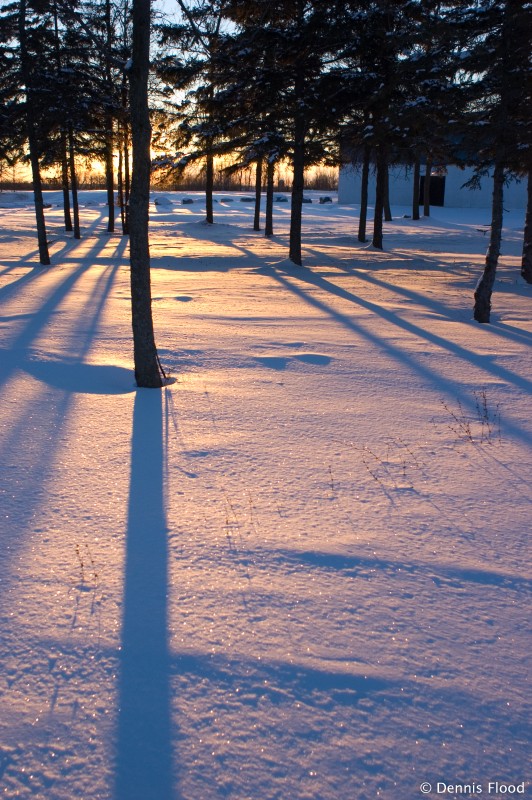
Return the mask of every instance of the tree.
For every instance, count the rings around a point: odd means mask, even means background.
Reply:
[[[251,167],[255,167],[255,197],[254,230],[260,230],[260,208],[263,172],[266,172],[266,205],[265,236],[273,235],[273,185],[275,165],[288,152],[285,102],[283,98],[284,75],[278,64],[278,33],[269,26],[269,8],[258,18],[259,6],[253,3],[230,2],[224,9],[235,25],[220,41],[213,66],[215,89],[213,100],[216,108],[215,113],[224,134],[226,151],[237,154],[228,169],[229,173]],[[236,61],[241,66],[237,73],[233,67]]]
[[[18,20],[15,6],[2,9],[0,16],[0,73],[2,77],[0,84],[0,168],[6,165],[11,166],[22,159],[26,137],[26,125],[22,111],[19,57],[18,49],[15,45],[18,28]]]
[[[456,78],[460,68],[459,49],[456,45],[460,30],[459,25],[453,26],[450,14],[453,8],[453,1],[444,2],[437,0],[423,0],[423,2],[409,3],[409,15],[412,22],[407,51],[403,66],[405,92],[401,111],[402,125],[406,136],[400,148],[401,159],[412,164],[413,178],[412,217],[419,220],[419,204],[422,199],[424,216],[430,216],[430,188],[433,163],[444,164],[454,157],[451,129],[453,119],[460,115],[459,103],[460,99]],[[420,199],[420,175],[421,163],[425,163],[424,194]]]
[[[26,0],[19,0],[18,17],[18,36],[20,52],[20,71],[22,83],[25,88],[25,106],[26,128],[29,148],[35,210],[35,217],[37,225],[37,239],[39,250],[39,260],[44,267],[50,265],[50,255],[48,251],[48,243],[46,235],[46,223],[44,217],[44,203],[42,190],[41,169],[39,158],[40,147],[39,142],[38,122],[39,108],[42,108],[42,98],[38,92],[38,79],[43,77],[38,68],[39,53],[30,53],[28,40],[29,36],[28,29],[30,25],[28,18],[28,5]],[[34,42],[39,40],[42,29],[42,21],[36,21],[34,16],[33,26],[30,32],[35,33],[35,28],[41,28],[33,38]]]
[[[358,236],[358,241],[364,243],[367,241],[366,236],[367,214],[368,202],[368,194],[369,174],[371,159],[371,150],[370,146],[366,144],[363,151],[360,206]]]
[[[75,239],[81,239],[78,193],[78,183],[76,171],[76,155],[80,150],[85,156],[91,152],[85,132],[92,128],[93,110],[95,104],[94,93],[94,82],[89,63],[90,57],[86,37],[75,28],[66,26],[60,32],[57,2],[53,0],[52,9],[54,24],[54,49],[55,59],[54,82],[54,97],[48,107],[54,121],[50,133],[56,133],[56,142],[50,134],[45,158],[47,163],[60,161],[64,201],[65,228],[73,231]],[[70,220],[69,184],[72,196],[73,225]]]
[[[159,360],[155,343],[151,304],[149,233],[149,197],[151,162],[150,150],[151,130],[148,102],[148,87],[151,11],[151,0],[133,0],[133,12],[132,55],[129,67],[131,128],[132,134],[132,156],[133,160],[130,205],[130,269],[135,376],[138,387],[159,388],[164,385],[166,377]]]
[[[112,67],[110,58],[107,54],[112,51],[114,42],[114,34],[111,17],[111,0],[105,0],[104,7],[105,40],[106,46],[104,61],[104,84],[108,97],[104,112],[105,132],[105,144],[104,148],[105,158],[105,166],[108,212],[108,232],[113,232],[115,223],[114,186],[113,151],[114,147],[114,125],[113,112],[116,106],[114,101],[115,89],[112,73]]]
[[[333,124],[334,88],[326,58],[335,48],[331,40],[331,20],[336,17],[338,3],[327,3],[323,0],[297,0],[291,3],[284,0],[229,0],[224,10],[237,27],[233,45],[240,67],[238,77],[234,73],[234,58],[232,62],[232,79],[222,79],[223,94],[237,98],[235,119],[244,129],[245,146],[255,162],[262,156],[267,163],[267,214],[265,234],[272,235],[271,214],[274,163],[280,158],[288,156],[292,164],[293,174],[289,245],[289,259],[296,264],[302,264],[301,245],[302,211],[305,167],[320,161],[327,151],[329,133]]]
[[[469,86],[471,96],[468,114],[471,128],[475,133],[475,159],[478,176],[493,172],[493,194],[490,239],[483,272],[474,292],[474,319],[481,323],[490,323],[492,293],[501,245],[503,216],[503,193],[508,171],[522,163],[523,145],[530,151],[529,131],[531,122],[523,125],[523,115],[521,107],[521,85],[530,86],[529,67],[529,32],[532,19],[532,9],[526,8],[517,0],[507,0],[501,3],[490,0],[470,14],[473,25],[474,38],[469,54],[467,68],[474,77]]]
[[[527,283],[532,284],[532,172],[529,171],[527,181],[527,208],[526,212],[524,236],[521,271],[521,274]]]
[[[195,4],[188,4],[183,0],[178,0],[183,17],[183,24],[160,26],[160,42],[167,47],[172,44],[179,54],[173,53],[159,60],[158,74],[165,82],[170,93],[186,93],[184,98],[167,104],[167,109],[172,108],[174,117],[179,123],[174,136],[174,143],[180,152],[184,147],[188,153],[178,152],[174,159],[164,159],[160,162],[167,172],[180,175],[187,165],[196,161],[203,162],[205,178],[206,222],[211,225],[214,221],[213,191],[214,187],[214,157],[228,148],[222,144],[223,122],[216,112],[214,65],[223,36],[221,30],[223,19],[223,3],[219,0],[215,3],[197,0]]]
[[[383,214],[391,218],[387,191],[389,166],[405,146],[407,131],[403,118],[405,101],[409,88],[406,78],[407,57],[411,46],[413,21],[411,0],[393,3],[388,0],[379,3],[353,0],[345,7],[340,36],[343,36],[341,59],[345,64],[340,79],[342,85],[340,107],[349,109],[341,123],[343,140],[347,139],[347,148],[353,151],[362,163],[362,192],[358,239],[366,241],[367,185],[371,163],[376,171],[376,189],[372,244],[381,250],[383,246]]]

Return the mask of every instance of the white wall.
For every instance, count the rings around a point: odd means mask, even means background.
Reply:
[[[492,185],[490,177],[482,178],[480,190],[462,189],[462,185],[472,176],[472,169],[461,169],[455,166],[448,166],[445,187],[445,199],[444,203],[446,207],[481,208],[489,208],[491,204]],[[400,205],[410,207],[412,203],[413,185],[412,167],[396,166],[390,169],[390,201],[392,205]],[[339,204],[360,204],[361,169],[349,165],[341,167],[339,176],[338,199]],[[526,179],[518,183],[514,181],[504,189],[504,208],[509,209],[526,209],[527,196]],[[375,198],[375,175],[370,172],[369,191],[369,204],[373,205]]]

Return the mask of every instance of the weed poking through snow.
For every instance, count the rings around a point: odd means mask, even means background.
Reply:
[[[489,406],[486,388],[473,391],[475,401],[476,417],[469,415],[465,412],[459,398],[457,402],[458,410],[456,411],[447,404],[445,400],[441,400],[443,407],[452,418],[452,422],[447,422],[447,427],[462,441],[467,441],[471,443],[487,443],[491,444],[496,440],[501,440],[500,402],[496,404],[495,409]]]

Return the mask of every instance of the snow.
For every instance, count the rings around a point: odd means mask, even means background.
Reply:
[[[61,229],[60,193],[47,193],[52,268],[38,266],[30,196],[0,197],[0,331],[1,653],[0,777],[1,797],[75,800],[411,800],[430,781],[433,796],[464,796],[455,785],[479,785],[487,797],[508,797],[509,791],[489,789],[489,781],[518,785],[529,778],[528,604],[532,584],[527,562],[532,458],[530,288],[519,276],[523,213],[507,213],[490,326],[472,322],[472,292],[483,265],[488,211],[477,209],[434,209],[430,218],[412,222],[401,207],[385,229],[385,252],[358,243],[355,209],[315,202],[304,208],[304,268],[286,261],[290,204],[275,204],[273,239],[252,231],[252,207],[219,194],[214,226],[205,225],[202,194],[185,206],[171,192],[153,193],[152,215],[153,308],[161,360],[177,380],[161,391],[135,389],[132,374],[126,240],[106,233],[105,193],[81,194],[83,239],[75,241]]]

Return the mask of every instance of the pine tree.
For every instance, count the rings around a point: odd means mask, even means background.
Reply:
[[[42,70],[43,58],[43,49],[49,42],[49,15],[40,15],[37,8],[32,8],[27,0],[19,0],[17,11],[18,25],[18,36],[21,84],[24,88],[25,94],[24,112],[32,176],[39,256],[41,264],[47,266],[50,262],[44,213],[40,159],[42,128],[42,122],[50,118],[45,113],[46,80]]]
[[[18,22],[16,11],[14,6],[2,8],[0,15],[0,73],[2,77],[0,84],[0,171],[3,165],[11,166],[22,159],[26,134],[24,117],[20,100],[21,94],[20,72],[18,48],[15,43],[17,38]]]
[[[129,68],[130,88],[130,109],[133,151],[133,168],[130,203],[130,267],[135,376],[138,387],[159,388],[164,384],[165,376],[160,364],[155,343],[151,305],[150,254],[149,243],[149,197],[151,162],[150,146],[151,138],[151,128],[148,103],[148,86],[151,13],[150,0],[133,0],[133,32],[131,64]]]
[[[253,133],[254,147],[261,143],[263,155],[271,165],[276,159],[275,150],[281,156],[286,153],[291,160],[293,173],[289,247],[289,259],[296,264],[302,264],[301,239],[302,214],[305,167],[322,159],[326,152],[328,134],[332,124],[331,110],[334,92],[324,91],[325,83],[330,90],[329,72],[325,61],[334,48],[331,39],[331,21],[336,14],[335,3],[326,3],[321,0],[296,0],[290,3],[281,1],[272,3],[265,0],[231,0],[225,11],[239,26],[238,43],[246,65],[246,79],[239,88],[243,96],[247,97],[248,109],[254,109],[255,122],[250,129]],[[267,198],[267,208],[271,209],[271,202]],[[271,230],[267,220],[266,234]]]
[[[521,105],[522,88],[525,87],[525,97],[530,96],[529,47],[528,35],[532,22],[532,9],[515,0],[501,2],[489,1],[475,8],[462,11],[461,20],[469,27],[471,42],[467,55],[462,62],[462,69],[469,73],[466,141],[471,151],[471,161],[475,166],[478,179],[490,172],[493,176],[493,191],[491,229],[484,270],[475,290],[474,317],[478,322],[486,323],[490,321],[492,295],[502,238],[504,185],[509,173],[523,167],[529,157],[522,154],[530,152],[530,122]]]
[[[527,283],[532,284],[532,171],[529,171],[527,179],[527,204],[524,233],[523,250],[522,254],[521,275]]]
[[[185,0],[178,0],[183,16],[182,24],[160,26],[160,43],[167,48],[172,47],[174,51],[158,59],[158,75],[165,83],[170,94],[186,92],[185,97],[180,101],[172,97],[172,102],[167,104],[167,114],[170,109],[174,119],[174,142],[177,152],[174,158],[163,158],[159,163],[167,173],[178,175],[191,163],[200,161],[204,164],[206,208],[206,222],[211,225],[214,221],[213,191],[214,187],[214,158],[220,153],[224,152],[222,123],[216,113],[214,71],[214,63],[222,40],[223,4],[218,0],[214,3],[203,0],[188,4]]]

